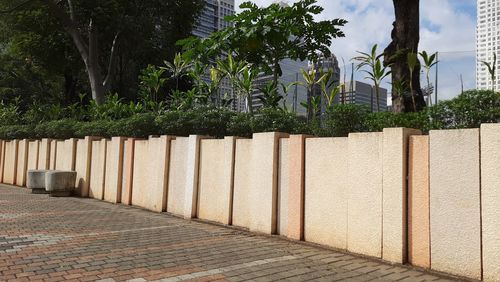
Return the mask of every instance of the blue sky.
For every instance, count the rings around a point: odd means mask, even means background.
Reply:
[[[439,96],[443,99],[449,99],[459,94],[461,90],[460,76],[463,77],[465,89],[475,88],[475,42],[476,20],[476,0],[421,0],[421,33],[420,50],[431,52],[440,51],[439,86]],[[318,0],[318,4],[324,7],[325,11],[317,19],[324,19],[343,18],[349,21],[345,28],[346,38],[335,40],[331,48],[339,59],[344,58],[347,65],[347,73],[350,73],[350,59],[356,55],[356,51],[368,51],[373,44],[379,44],[380,53],[389,43],[394,15],[392,0]],[[259,5],[268,5],[274,2],[273,0],[254,0]],[[357,74],[358,80],[363,80],[362,74]],[[244,0],[236,0],[237,5]],[[384,86],[390,88],[387,81]],[[289,0],[284,2],[293,2],[296,0]],[[430,75],[434,78],[434,72]]]

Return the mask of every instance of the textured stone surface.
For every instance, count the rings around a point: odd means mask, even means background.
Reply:
[[[109,140],[105,139],[100,140],[92,140],[91,165],[90,173],[89,192],[89,197],[92,198],[102,200],[104,195],[105,183],[106,152]]]
[[[481,177],[482,221],[482,235],[483,257],[483,279],[486,281],[500,281],[500,171],[499,167],[500,161],[500,124],[483,124],[481,127]]]
[[[479,141],[479,129],[467,129],[465,130],[452,130],[430,131],[430,219],[431,241],[431,267],[436,270],[481,280],[480,202]]]
[[[167,182],[170,180],[167,178],[170,162],[168,158],[172,136],[163,136],[159,137],[151,137],[147,140],[135,140],[135,149],[133,165],[132,194],[132,205],[141,207],[158,212],[165,211],[167,202]]]
[[[46,169],[44,170],[50,169],[50,153],[52,140],[50,139],[42,139],[40,142],[39,152],[37,169]]]
[[[249,228],[251,214],[250,207],[251,204],[249,200],[250,199],[251,179],[252,147],[252,139],[236,139],[235,154],[235,165],[234,186],[233,209],[232,225],[243,227]]]
[[[408,194],[408,261],[413,265],[426,268],[430,268],[430,225],[429,202],[429,136],[411,136],[409,147],[409,165]]]
[[[25,185],[26,187],[26,175],[28,163],[28,157],[30,153],[29,151],[28,144],[28,140],[24,139],[25,140],[19,140],[18,149],[18,156],[17,161],[16,176],[15,185],[24,187]]]
[[[305,184],[305,141],[308,136],[302,135],[291,135],[289,138],[288,167],[288,171],[287,175],[288,179],[288,185],[287,208],[288,212],[287,217],[287,227],[286,236],[292,239],[301,240],[304,238],[304,224]]]
[[[407,203],[408,147],[409,136],[414,135],[421,135],[421,131],[417,130],[402,128],[390,128],[383,131],[383,180],[383,216],[382,229],[383,235],[382,258],[387,261],[398,263],[405,263],[407,260]]]
[[[74,186],[76,178],[76,172],[72,171],[47,171],[45,174],[45,187],[46,191],[50,192],[65,191],[69,192],[74,190]]]
[[[180,216],[184,216],[185,195],[185,191],[187,174],[186,170],[187,166],[189,145],[189,137],[178,137],[171,142],[170,165],[171,164],[169,171],[168,184],[167,211]]]
[[[236,137],[226,137],[225,139],[215,140],[201,140],[200,147],[199,185],[199,195],[198,218],[226,224],[231,224],[234,171],[234,162]]]
[[[48,166],[50,170],[55,170],[56,168],[57,152],[57,146],[62,143],[60,142],[63,140],[53,140],[50,142],[49,156],[49,162]]]
[[[3,174],[3,183],[14,185],[16,181],[17,171],[18,149],[19,140],[14,140],[5,142],[3,166],[4,169]]]
[[[2,231],[0,238],[0,280],[13,281],[43,280],[52,281],[153,281],[164,279],[168,281],[214,281],[218,280],[229,281],[335,281],[339,280],[356,281],[427,281],[445,279],[420,271],[381,263],[338,252],[291,242],[274,237],[261,236],[218,226],[183,220],[175,217],[120,205],[115,205],[90,199],[72,198],[53,199],[43,195],[28,194],[29,190],[0,186],[0,224]]]
[[[347,246],[349,251],[375,257],[382,257],[382,211],[383,201],[382,197],[383,173],[382,165],[383,139],[383,133],[355,133],[349,134],[348,143],[348,176],[349,180],[348,185],[349,189],[348,198],[348,241]]]
[[[30,140],[28,143],[28,153],[29,151],[27,165],[27,170],[34,170],[38,169],[38,161],[39,153],[40,141],[38,140]]]
[[[45,175],[47,172],[47,170],[29,170],[27,173],[27,188],[32,189],[44,189],[45,191]]]
[[[0,140],[0,183],[3,183],[3,179],[4,163],[4,154],[5,156],[4,147],[5,142],[4,140]]]
[[[284,236],[288,236],[288,225],[289,203],[289,169],[290,159],[289,138],[284,138],[279,140],[278,173],[278,186],[277,190],[278,194],[277,198],[278,202],[277,207],[277,234]]]
[[[106,168],[105,179],[104,200],[113,203],[121,203],[123,172],[123,159],[124,137],[113,137],[109,143],[106,152]]]
[[[280,133],[258,133],[253,135],[252,144],[251,170],[250,202],[250,222],[249,229],[252,231],[273,234],[277,234],[277,205],[278,189],[277,184],[278,180],[279,150],[279,142],[280,138],[285,138],[289,135]]]
[[[347,228],[348,210],[347,206],[348,200],[348,138],[307,138],[305,148],[305,208],[304,239],[307,241],[325,245],[341,249],[347,249]]]

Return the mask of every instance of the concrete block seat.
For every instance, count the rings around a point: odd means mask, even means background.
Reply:
[[[28,170],[27,175],[27,180],[26,184],[27,188],[31,189],[32,194],[46,194],[47,192],[45,188],[45,179],[46,173],[49,171],[45,170]]]
[[[46,191],[50,193],[50,196],[57,197],[66,197],[71,195],[75,188],[76,176],[76,172],[72,171],[47,171],[45,175],[45,187]]]

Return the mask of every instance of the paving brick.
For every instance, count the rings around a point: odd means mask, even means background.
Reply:
[[[287,241],[193,221],[187,221],[165,214],[158,214],[127,206],[111,204],[89,199],[71,198],[51,198],[44,195],[29,194],[28,190],[0,185],[0,214],[11,215],[0,219],[2,230],[0,240],[9,246],[6,251],[0,251],[0,280],[16,279],[21,282],[39,278],[45,281],[122,281],[129,280],[133,282],[150,281],[279,281],[367,281],[377,279],[381,281],[395,281],[403,278],[426,281],[437,280],[441,278],[424,272],[393,266],[347,254]]]

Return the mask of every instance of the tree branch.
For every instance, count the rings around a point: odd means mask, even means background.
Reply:
[[[85,63],[88,63],[89,55],[89,46],[85,42],[82,36],[78,30],[76,22],[72,20],[70,16],[60,7],[52,0],[43,0],[47,5],[50,11],[55,17],[59,19],[64,27],[71,36],[81,56]]]
[[[69,6],[70,18],[74,23],[75,21],[74,7],[72,1],[72,0],[67,0],[68,6]]]
[[[7,14],[13,12],[17,10],[34,1],[36,0],[27,0],[13,7],[6,10],[0,10],[0,14]]]
[[[114,38],[111,50],[108,68],[106,77],[103,83],[103,84],[105,91],[109,91],[113,77],[114,77],[116,70],[117,55],[117,51],[119,43],[119,38],[121,34],[121,32],[117,32],[117,33]]]

